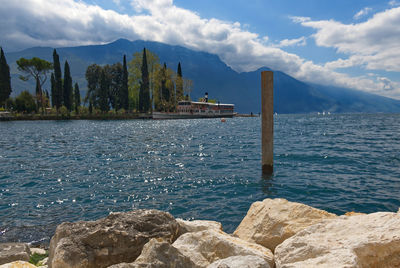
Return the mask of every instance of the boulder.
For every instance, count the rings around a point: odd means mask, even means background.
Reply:
[[[194,268],[198,268],[190,259],[190,258],[185,256],[181,253],[169,243],[161,239],[151,239],[143,248],[141,255],[138,257],[134,263],[123,263],[111,266],[108,268],[162,268],[177,267]]]
[[[31,254],[35,254],[44,255],[46,254],[46,250],[41,248],[30,248],[30,250]]]
[[[247,214],[240,224],[234,232],[234,235],[244,240],[257,243],[274,251],[276,246],[283,242],[286,239],[292,236],[298,232],[311,225],[318,223],[324,219],[337,217],[336,215],[303,204],[286,201],[288,200],[277,198],[279,199],[266,199],[261,202],[259,201],[252,204]]]
[[[172,245],[179,250],[182,254],[189,257],[198,267],[206,267],[215,261],[227,258],[233,256],[243,256],[252,255],[257,256],[263,259],[273,268],[273,253],[268,249],[256,244],[245,241],[227,234],[221,231],[211,229],[206,231],[186,233],[179,237]]]
[[[36,266],[28,262],[24,261],[13,261],[15,262],[8,263],[1,265],[0,264],[0,268],[37,268]]]
[[[95,221],[83,221],[72,223],[63,223],[57,227],[55,233],[50,242],[49,257],[48,263],[50,268],[86,267],[89,268],[93,267],[100,268],[124,262],[133,262],[140,254],[144,245],[152,238],[162,238],[171,243],[175,241],[180,231],[178,224],[171,214],[156,210],[136,210],[131,212],[121,213],[113,213],[106,217]]]
[[[342,216],[337,218],[323,221],[307,228],[286,240],[276,248],[275,252],[276,268],[283,267],[287,268],[292,267],[377,267],[381,268],[390,267],[400,267],[400,215],[396,213],[384,212],[380,212],[366,215]]]
[[[235,256],[216,261],[209,265],[207,268],[267,268],[272,267],[264,259],[257,256],[247,255],[249,256]]]
[[[28,245],[24,243],[0,243],[0,265],[20,260],[21,261],[29,261],[30,255],[30,250]]]
[[[210,229],[214,229],[220,231],[222,231],[222,225],[220,222],[204,220],[199,220],[187,221],[178,218],[177,221],[181,227],[184,233],[189,232],[195,232],[202,231]]]

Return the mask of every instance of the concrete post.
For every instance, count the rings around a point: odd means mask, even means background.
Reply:
[[[261,87],[262,91],[261,95],[262,103],[262,173],[268,175],[273,173],[273,125],[274,121],[273,116],[273,71],[261,71]]]

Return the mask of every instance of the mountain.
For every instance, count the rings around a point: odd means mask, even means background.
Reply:
[[[125,53],[129,62],[132,58],[133,53],[147,49],[158,55],[161,63],[165,63],[175,71],[179,61],[182,66],[183,76],[194,81],[194,86],[191,96],[195,100],[203,96],[207,91],[210,98],[219,100],[224,103],[234,103],[236,111],[243,113],[258,113],[261,109],[261,77],[260,72],[269,68],[263,68],[252,72],[238,73],[222,62],[218,56],[209,53],[191,50],[180,46],[173,46],[161,43],[137,40],[132,42],[124,39],[120,39],[110,44],[72,47],[57,48],[62,68],[66,59],[69,63],[74,82],[78,82],[82,91],[81,96],[85,95],[86,87],[85,72],[88,65],[95,63],[102,65],[122,62],[122,58]],[[274,110],[278,113],[309,113],[326,111],[343,113],[348,112],[400,112],[400,101],[355,90],[324,86],[302,82],[280,71],[274,71]],[[17,68],[16,61],[21,57],[30,58],[36,56],[52,62],[52,56],[53,48],[47,47],[36,47],[17,52],[5,54],[11,70],[13,92],[14,96],[23,90],[28,89],[33,93],[34,87],[33,81],[27,83],[18,79],[19,74]],[[49,83],[45,84],[44,89],[50,89]]]

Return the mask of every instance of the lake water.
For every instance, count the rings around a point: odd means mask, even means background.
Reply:
[[[126,211],[139,208],[152,208],[168,211],[176,217],[187,219],[208,219],[222,222],[225,231],[232,232],[246,214],[249,207],[254,201],[279,197],[303,203],[338,214],[348,211],[372,212],[379,211],[397,211],[400,204],[400,115],[384,115],[355,114],[351,115],[279,115],[275,117],[275,174],[267,179],[261,175],[260,128],[260,118],[235,118],[223,123],[218,119],[151,121],[129,120],[123,121],[46,121],[0,122],[0,242],[11,241],[21,241],[47,243],[58,224],[65,221],[92,220],[108,215],[112,211]]]

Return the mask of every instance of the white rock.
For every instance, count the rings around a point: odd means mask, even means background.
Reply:
[[[215,261],[233,256],[242,256],[253,255],[264,259],[272,268],[274,264],[272,252],[268,249],[256,244],[245,241],[222,232],[211,229],[199,232],[186,233],[180,236],[172,245],[179,250],[183,254],[188,257],[197,265],[201,267],[206,267]]]
[[[333,219],[325,220],[319,223],[309,227],[286,240],[276,248],[275,252],[276,268],[284,267],[286,268],[293,267],[377,267],[381,268],[390,267],[400,267],[400,215],[396,213],[384,212],[380,212],[366,215],[344,216]]]
[[[252,204],[247,214],[233,234],[244,240],[262,245],[274,251],[275,247],[281,243],[286,239],[292,236],[298,232],[309,226],[319,222],[324,219],[337,217],[336,215],[300,203],[290,202],[284,199],[277,198],[279,199],[266,199],[261,202],[256,202]]]
[[[36,266],[28,262],[24,261],[15,261],[13,262],[1,265],[0,264],[0,268],[37,268]]]
[[[41,248],[30,248],[30,250],[31,254],[35,254],[35,253],[40,255],[44,255],[46,254],[46,250]]]
[[[235,256],[216,261],[209,265],[207,268],[266,268],[271,267],[265,260],[257,256],[254,256],[251,255],[247,256]]]
[[[195,232],[202,231],[210,229],[219,230],[217,231],[222,231],[222,225],[220,222],[204,220],[199,220],[187,221],[178,218],[176,220],[181,227],[181,228],[187,232]]]

